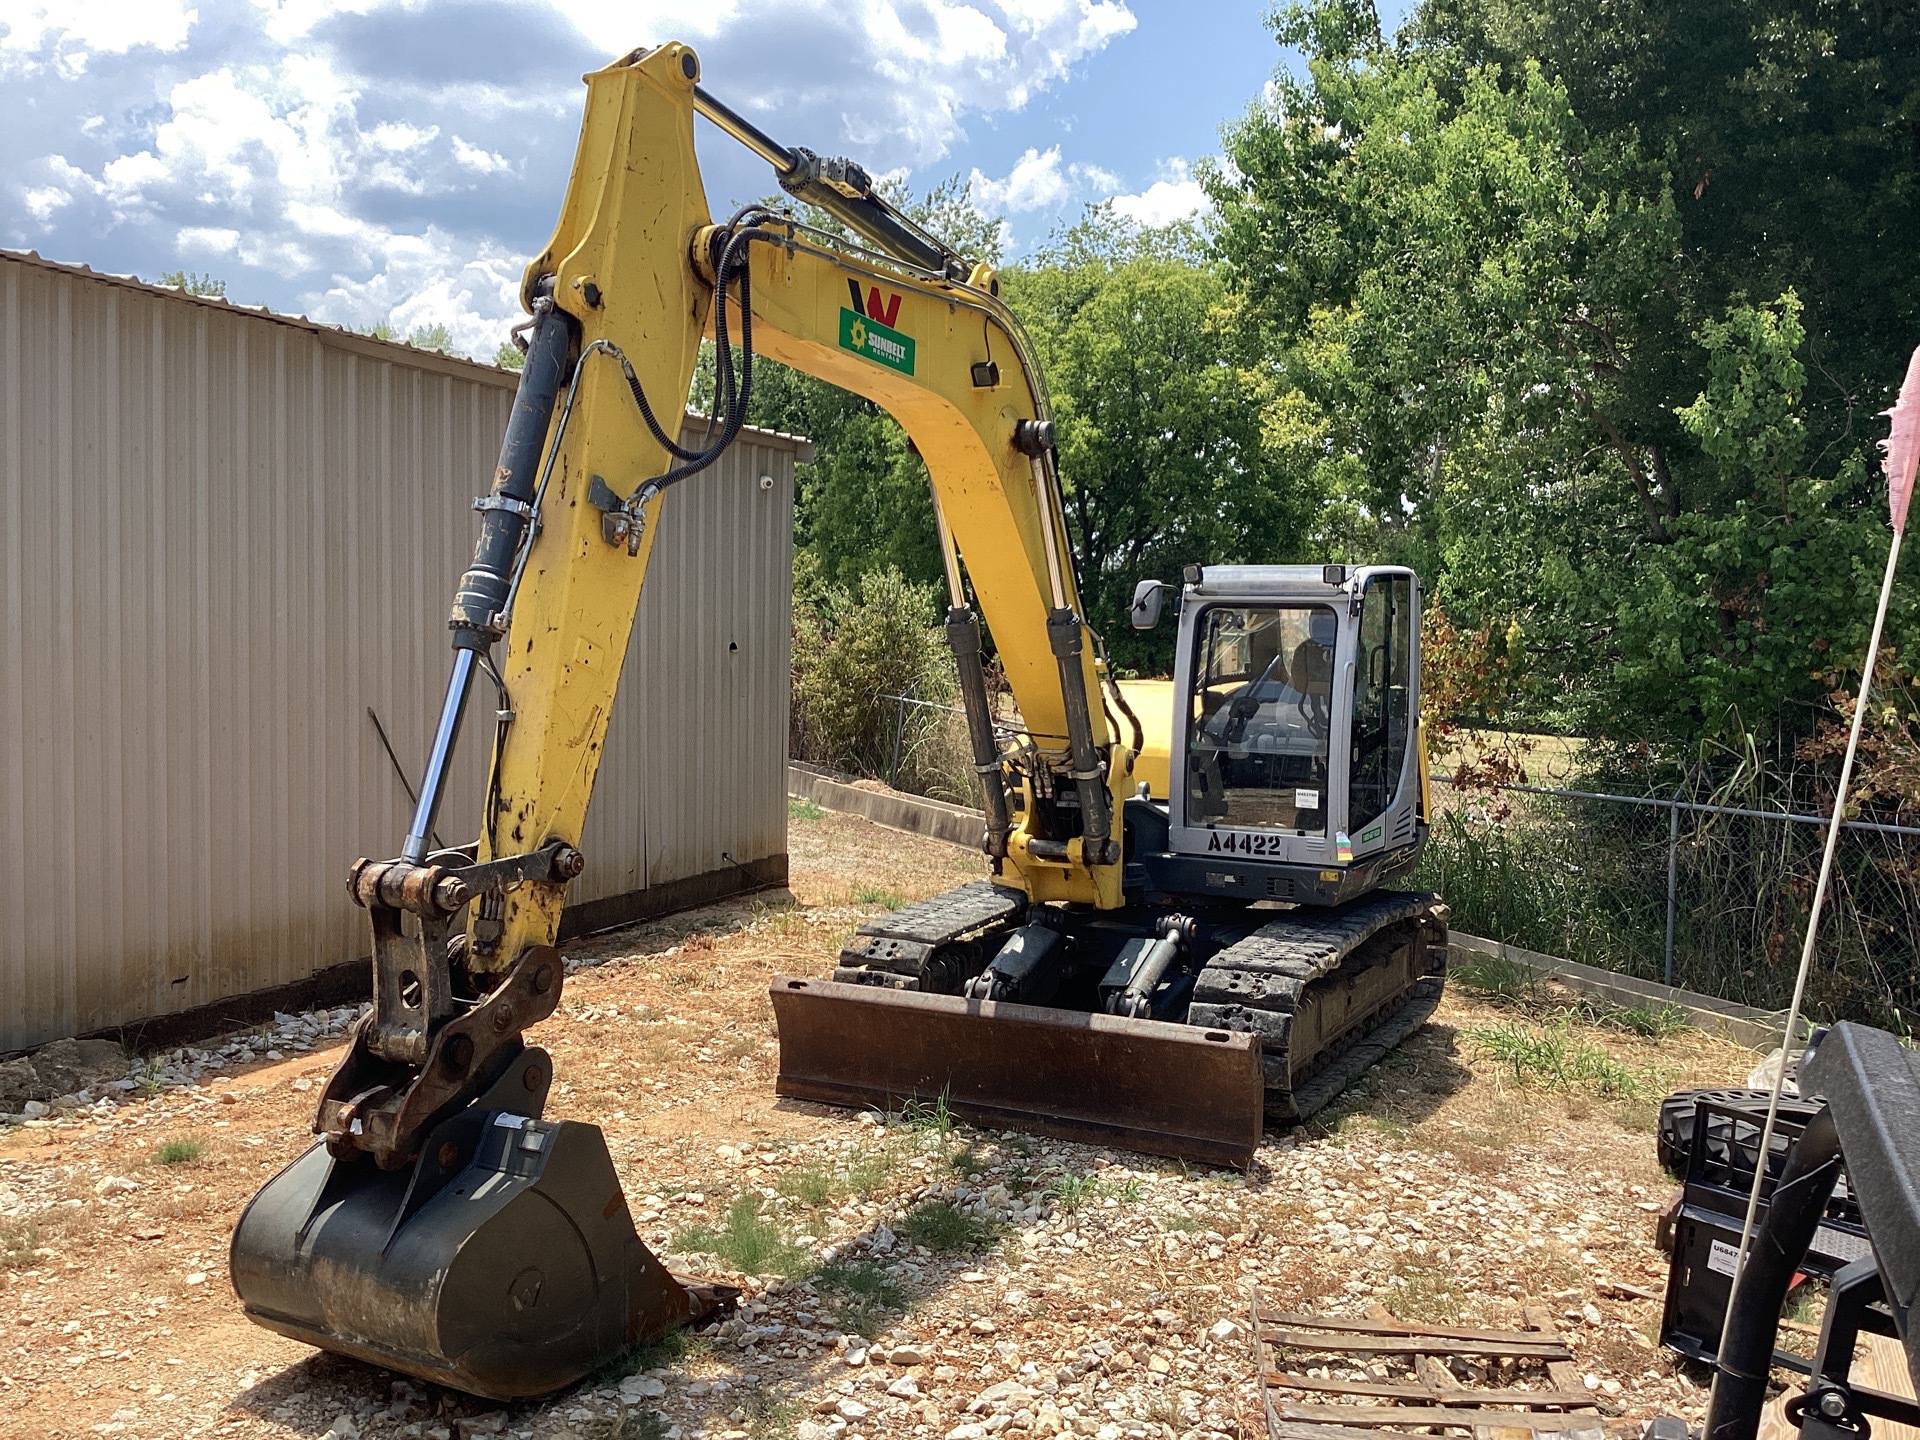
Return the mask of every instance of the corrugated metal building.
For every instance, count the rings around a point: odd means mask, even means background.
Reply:
[[[476,532],[470,503],[491,477],[516,378],[495,368],[0,251],[0,1052],[294,985],[367,954],[366,917],[346,897],[345,874],[356,856],[396,853],[411,809],[375,722],[389,735],[409,784],[416,782],[451,657],[444,617]],[[716,468],[668,496],[582,848],[589,859],[567,925],[577,932],[784,879],[793,464],[806,442],[750,430]],[[452,842],[476,831],[486,726],[469,725],[439,833]]]

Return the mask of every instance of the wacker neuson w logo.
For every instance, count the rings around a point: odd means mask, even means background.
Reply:
[[[871,288],[863,300],[858,281],[850,277],[848,281],[853,303],[853,309],[842,308],[840,312],[839,344],[843,348],[906,375],[913,376],[915,367],[915,340],[891,327],[898,316],[901,298],[897,293],[889,295],[884,305],[878,287]]]

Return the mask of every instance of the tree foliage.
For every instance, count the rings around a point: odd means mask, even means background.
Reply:
[[[1308,62],[1228,129],[1225,161],[1206,177],[1219,217],[1219,253],[1249,329],[1327,448],[1318,469],[1358,544],[1418,564],[1459,636],[1506,637],[1523,715],[1684,760],[1731,738],[1764,731],[1779,756],[1814,727],[1824,691],[1819,673],[1858,659],[1885,536],[1882,488],[1865,452],[1866,413],[1881,406],[1916,330],[1913,267],[1892,260],[1914,220],[1915,82],[1891,63],[1913,46],[1912,21],[1852,0],[1625,0],[1428,0],[1392,42],[1366,0],[1312,0],[1282,10],[1276,29]]]
[[[1140,579],[1177,580],[1185,564],[1304,560],[1314,514],[1302,460],[1263,366],[1246,352],[1222,275],[1198,253],[1199,238],[1191,229],[1137,230],[1098,206],[1066,235],[1002,277],[1003,294],[1028,331],[1052,396],[1067,517],[1076,545],[1085,613],[1108,640],[1117,664],[1158,670],[1171,662],[1171,632],[1139,637],[1124,623],[1131,592]]]
[[[163,274],[159,282],[163,286],[180,290],[189,295],[226,299],[226,281],[213,275],[177,270]]]

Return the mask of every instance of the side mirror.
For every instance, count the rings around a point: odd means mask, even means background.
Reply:
[[[1131,623],[1136,630],[1149,631],[1156,627],[1160,619],[1166,593],[1169,588],[1165,583],[1155,580],[1144,580],[1136,586],[1131,605]]]

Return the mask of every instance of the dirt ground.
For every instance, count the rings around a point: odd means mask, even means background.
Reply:
[[[773,1099],[776,1041],[765,986],[773,973],[820,974],[860,918],[980,874],[979,859],[951,847],[799,805],[790,827],[791,889],[576,943],[563,1008],[530,1037],[554,1052],[558,1077],[548,1114],[602,1124],[643,1236],[679,1268],[756,1267],[741,1314],[716,1333],[656,1347],[547,1402],[502,1408],[313,1351],[246,1322],[226,1278],[227,1237],[254,1189],[308,1143],[313,1095],[339,1053],[325,1048],[84,1117],[57,1116],[0,1133],[0,1435],[277,1436],[443,1440],[479,1433],[598,1440],[809,1440],[904,1435],[976,1440],[997,1433],[1254,1437],[1262,1431],[1244,1321],[1250,1282],[1272,1307],[1356,1314],[1375,1304],[1432,1323],[1519,1325],[1523,1303],[1549,1306],[1614,1437],[1662,1410],[1701,1419],[1705,1378],[1655,1348],[1656,1302],[1615,1298],[1614,1281],[1659,1292],[1665,1261],[1653,1246],[1654,1217],[1672,1188],[1655,1163],[1652,1121],[1659,1093],[1682,1083],[1737,1083],[1754,1057],[1692,1032],[1650,1040],[1609,1024],[1552,1023],[1452,993],[1435,1020],[1310,1129],[1270,1133],[1251,1173],[1213,1172],[1082,1146],[947,1128],[936,1114],[880,1120]],[[1500,1038],[1539,1037],[1582,1062],[1550,1075]]]

